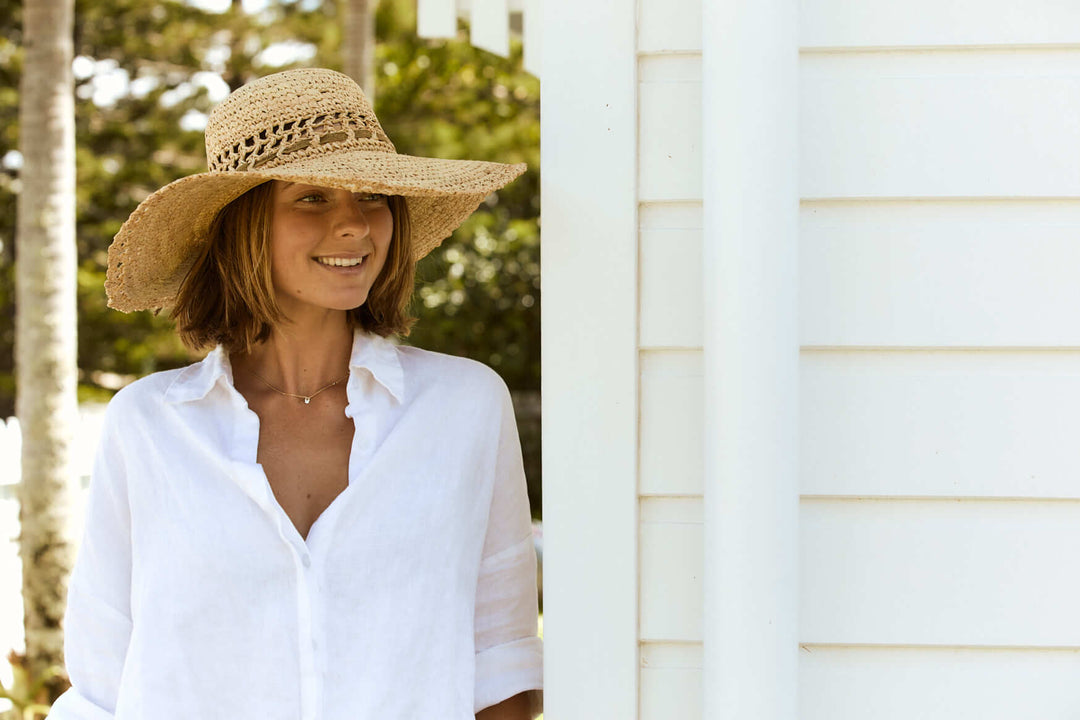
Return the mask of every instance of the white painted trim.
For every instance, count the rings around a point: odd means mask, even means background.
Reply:
[[[798,290],[798,0],[703,0],[703,129],[705,460],[705,520],[703,717],[794,720],[798,713]]]
[[[544,3],[542,35],[559,38],[558,51],[543,54],[541,96],[543,119],[541,128],[543,220],[542,272],[545,570],[545,716],[559,720],[631,719],[638,717],[637,498],[637,241],[636,182],[637,111],[634,3],[613,3],[608,0],[559,0]]]
[[[470,41],[472,45],[507,58],[510,52],[509,29],[511,16],[516,13],[522,13],[522,40],[524,47],[524,66],[527,71],[539,77],[540,63],[540,18],[543,0],[417,0],[417,35],[422,38],[437,39],[451,39],[457,36],[457,18],[467,19],[470,24]]]
[[[509,12],[507,6],[507,0],[473,0],[470,12],[470,41],[473,46],[504,57],[509,56]]]
[[[523,64],[526,71],[539,78],[542,59],[542,34],[541,29],[543,0],[523,0],[522,19]],[[511,8],[515,5],[511,1]]]
[[[417,0],[417,35],[422,38],[456,38],[457,22],[457,12],[454,0]]]

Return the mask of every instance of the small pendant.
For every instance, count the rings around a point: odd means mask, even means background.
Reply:
[[[304,397],[304,402],[305,404],[309,404],[311,399],[311,397]]]

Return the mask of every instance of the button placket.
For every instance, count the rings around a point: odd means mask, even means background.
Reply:
[[[234,414],[231,460],[232,475],[239,486],[270,517],[279,537],[292,555],[295,569],[299,672],[300,720],[317,720],[321,703],[321,677],[325,664],[320,648],[321,622],[318,611],[321,603],[317,569],[313,569],[314,563],[310,549],[274,495],[267,477],[257,458],[260,424],[258,416],[229,382],[232,407]]]
[[[323,569],[321,564],[316,562],[316,558],[323,557],[317,537],[314,544],[306,543],[307,554],[304,556],[305,576],[311,608],[310,617],[311,621],[309,641],[314,657],[314,667],[317,672],[321,690],[321,684],[326,671],[326,661],[325,650],[326,646],[324,630],[325,626],[322,610],[324,606],[323,599]],[[308,541],[314,540],[309,533]]]
[[[301,685],[301,708],[303,720],[315,720],[318,703],[318,676],[315,652],[315,619],[313,591],[311,579],[312,573],[311,569],[312,563],[309,550],[293,547],[297,560],[298,618]]]

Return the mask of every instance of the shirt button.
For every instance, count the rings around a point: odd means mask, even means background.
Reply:
[[[309,555],[305,554],[302,558],[302,562],[305,568],[310,568],[311,564],[311,559]]]

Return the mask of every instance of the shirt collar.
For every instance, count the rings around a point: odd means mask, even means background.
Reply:
[[[354,334],[350,363],[350,375],[356,370],[364,369],[400,403],[404,396],[404,375],[396,347],[386,338],[357,329]],[[166,402],[179,403],[195,401],[204,398],[218,382],[222,380],[231,386],[233,382],[231,365],[227,353],[219,344],[201,361],[188,366],[179,373],[166,391]]]
[[[377,382],[383,386],[394,398],[398,403],[402,402],[404,395],[404,374],[396,346],[385,338],[378,335],[366,333],[358,328],[354,333],[354,339],[350,361],[350,372],[359,369],[367,369]]]
[[[219,380],[224,379],[227,384],[232,385],[232,373],[227,354],[222,346],[218,345],[201,361],[183,368],[166,390],[165,399],[168,403],[180,403],[194,401],[204,398]]]

